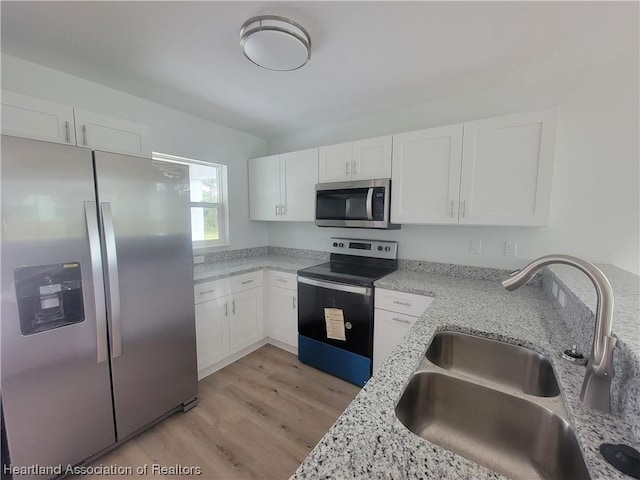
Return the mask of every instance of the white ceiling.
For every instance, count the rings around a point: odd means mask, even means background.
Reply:
[[[561,75],[638,53],[638,2],[240,2],[1,2],[1,52],[76,75],[264,138],[268,138],[318,126],[347,121],[388,110],[425,102],[482,87],[526,65],[539,68],[545,76]],[[285,15],[306,27],[312,39],[312,60],[299,71],[274,73],[257,67],[244,58],[239,47],[239,28],[250,17],[263,14]]]

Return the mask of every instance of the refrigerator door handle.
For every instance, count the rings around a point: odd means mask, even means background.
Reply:
[[[104,281],[102,271],[102,265],[100,245],[100,239],[97,214],[96,203],[92,201],[85,201],[84,205],[89,245],[95,308],[97,339],[97,363],[101,363],[107,360],[108,355],[107,342],[106,309],[104,291]]]
[[[104,240],[107,268],[107,278],[110,307],[111,337],[111,354],[112,358],[118,358],[122,353],[121,319],[120,304],[120,295],[117,256],[115,236],[110,202],[102,202],[100,205],[101,211]]]

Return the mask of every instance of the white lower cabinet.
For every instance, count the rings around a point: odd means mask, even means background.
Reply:
[[[374,325],[373,374],[378,371],[384,362],[395,348],[399,344],[415,322],[433,301],[432,297],[399,292],[383,289],[376,289],[375,300]]]
[[[262,270],[220,280],[196,285],[194,289],[195,299],[197,359],[199,376],[200,379],[225,365],[215,366],[232,355],[263,340],[263,311]]]
[[[195,309],[196,321],[196,329],[197,359],[198,371],[201,371],[210,366],[224,359],[230,354],[229,333],[229,324],[226,312],[228,308],[227,303],[227,296],[207,301],[196,305]]]
[[[229,297],[230,304],[229,327],[230,353],[236,353],[258,341],[263,338],[263,296],[262,287],[254,288],[234,294]]]
[[[293,274],[280,272],[268,271],[268,312],[266,324],[266,335],[270,338],[278,341],[297,349],[297,315],[298,311],[297,300],[297,276]]]

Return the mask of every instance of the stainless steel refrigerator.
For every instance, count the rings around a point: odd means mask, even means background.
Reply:
[[[3,136],[0,161],[2,211],[1,226],[1,401],[12,468],[38,466],[74,465],[125,440],[168,413],[195,405],[197,381],[188,169],[184,166],[65,145]],[[27,472],[19,478],[47,478]]]

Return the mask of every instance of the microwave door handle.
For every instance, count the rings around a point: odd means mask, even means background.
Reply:
[[[366,207],[367,219],[369,220],[373,220],[373,198],[374,188],[369,188],[368,190],[366,202]]]

